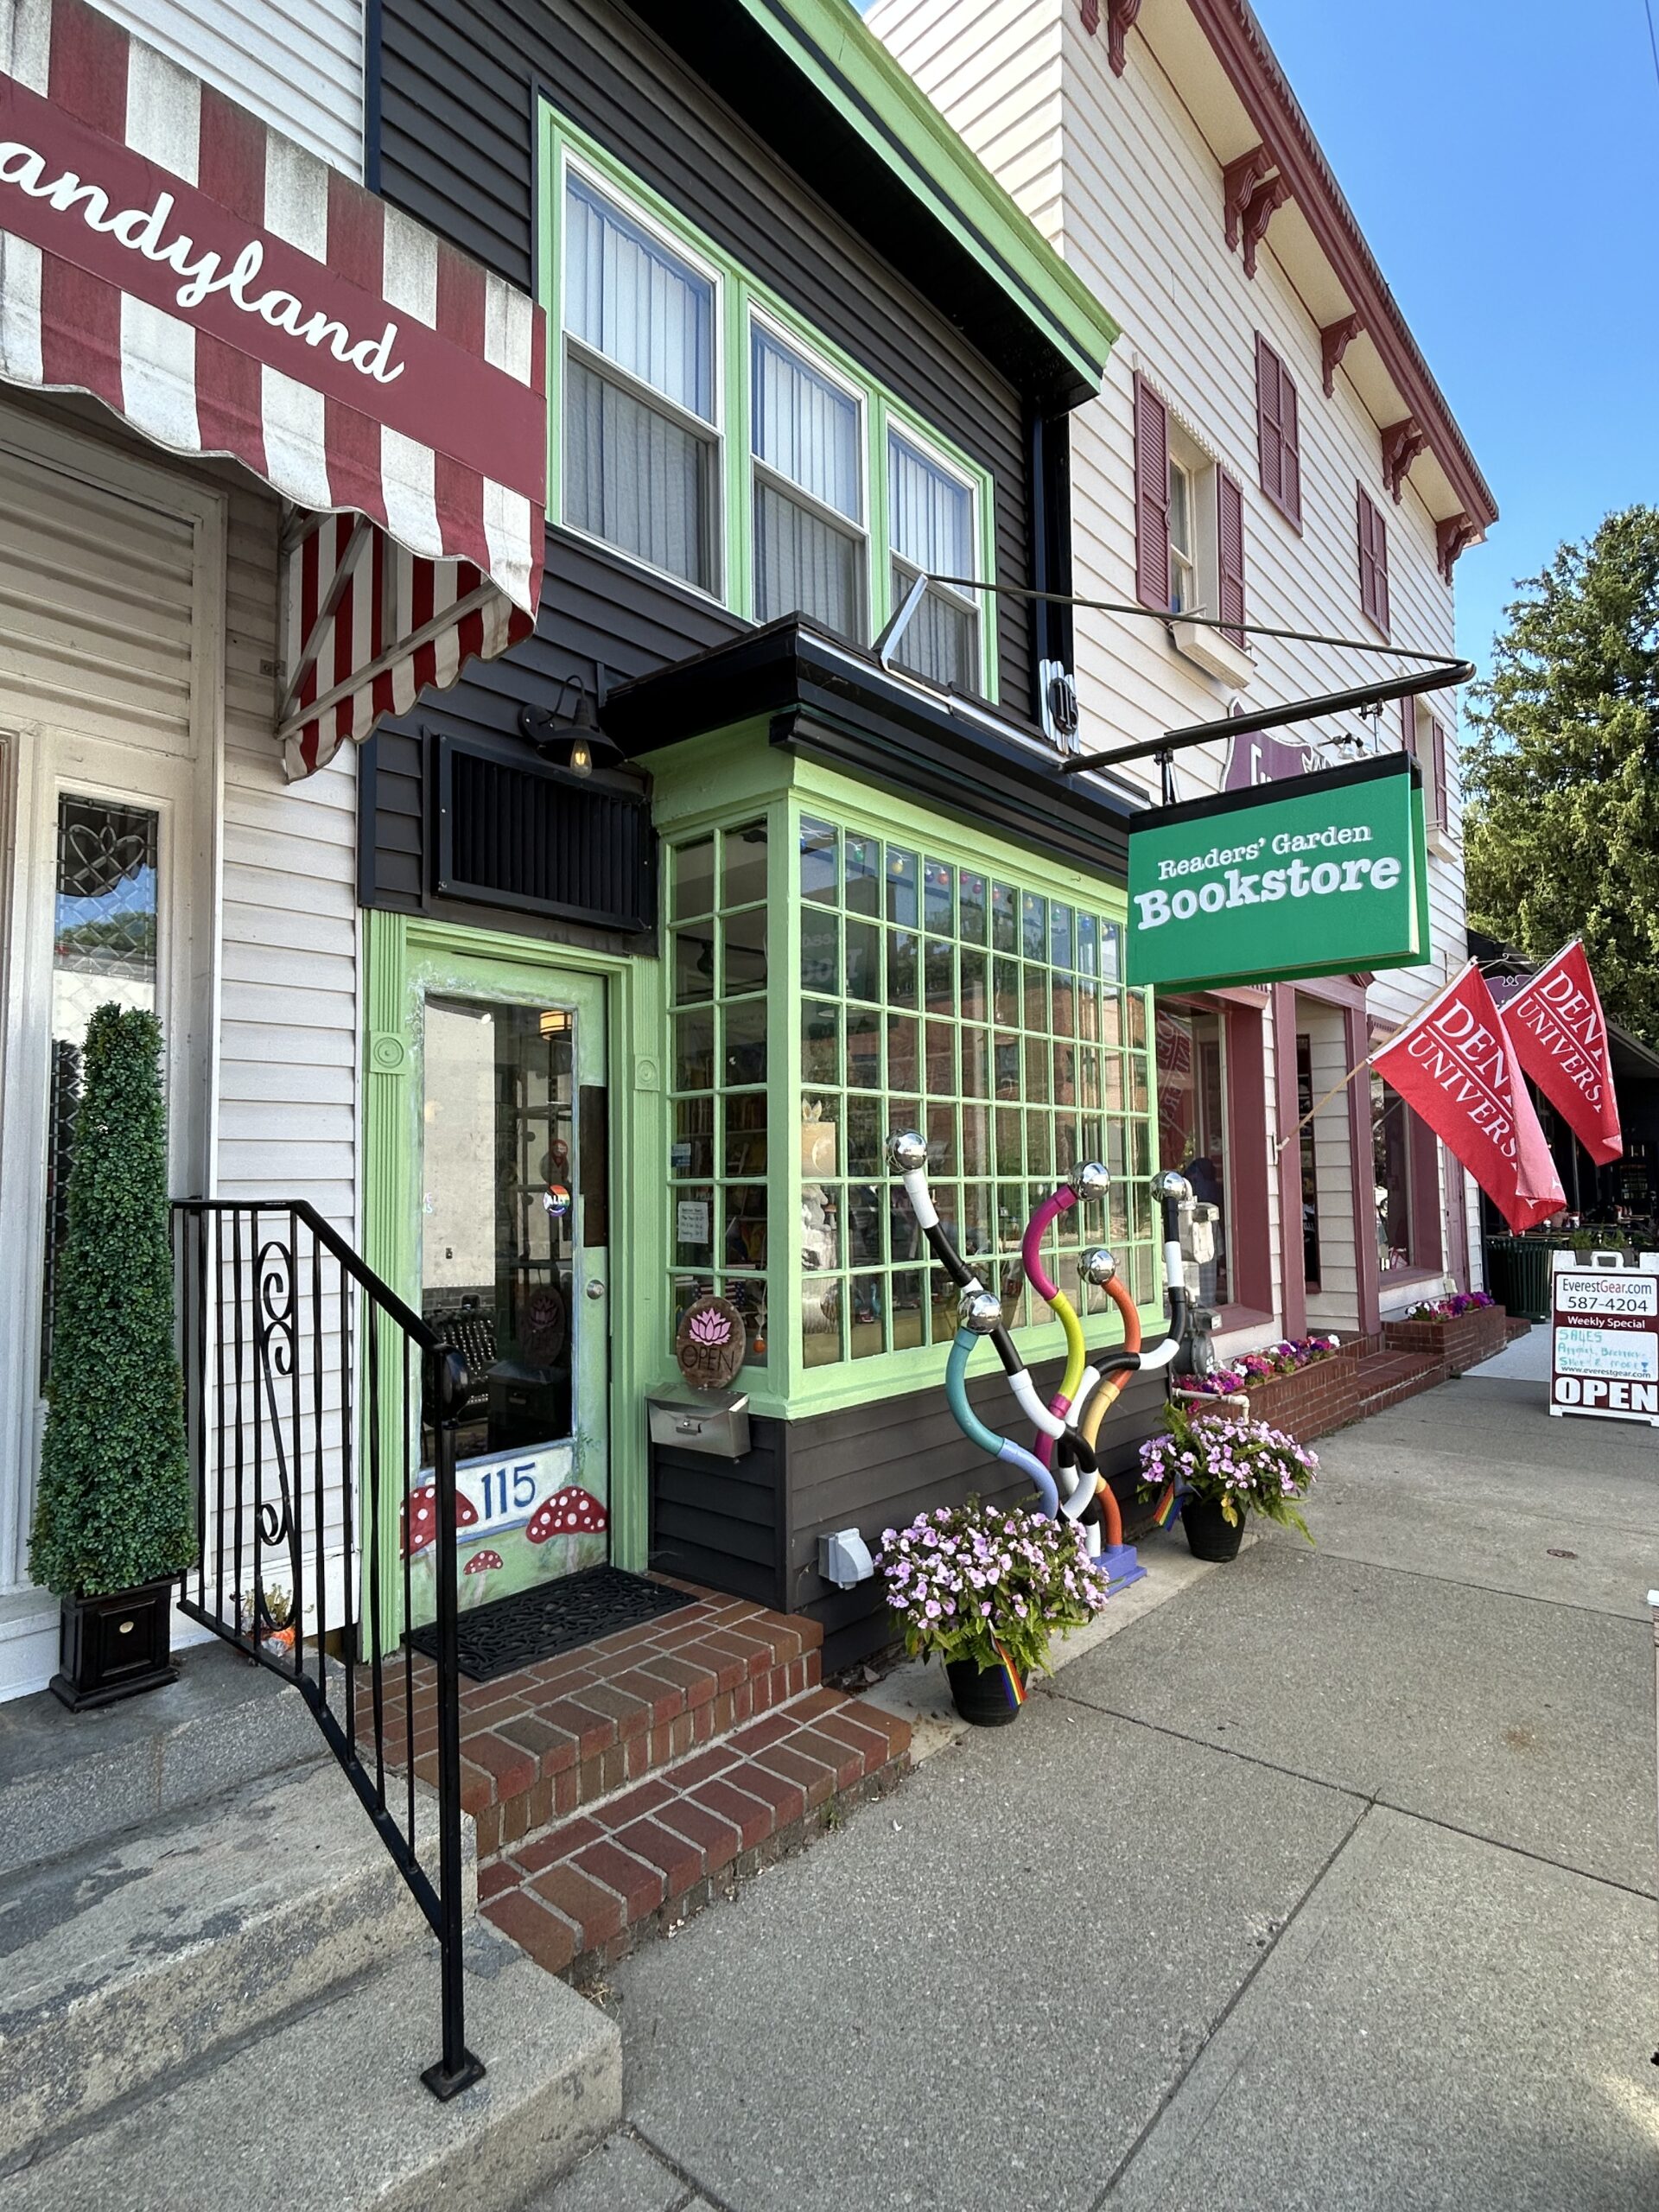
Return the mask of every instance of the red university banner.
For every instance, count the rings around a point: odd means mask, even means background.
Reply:
[[[1623,1147],[1605,1018],[1582,943],[1575,939],[1549,961],[1505,1005],[1502,1017],[1516,1058],[1599,1166],[1621,1157]]]
[[[1472,961],[1393,1041],[1372,1057],[1372,1065],[1433,1129],[1471,1174],[1516,1232],[1530,1228],[1562,1207],[1565,1197],[1501,1018],[1478,966]]]

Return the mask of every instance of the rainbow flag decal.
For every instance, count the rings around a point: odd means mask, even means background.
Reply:
[[[1153,1515],[1154,1525],[1160,1529],[1166,1529],[1173,1519],[1179,1498],[1177,1485],[1172,1481],[1166,1488]]]
[[[1016,1709],[1027,1701],[1027,1693],[1018,1672],[1001,1643],[997,1642],[995,1646],[1007,1681],[1012,1701]]]

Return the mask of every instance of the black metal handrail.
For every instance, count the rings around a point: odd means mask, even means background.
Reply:
[[[479,2079],[486,2069],[466,2047],[462,1966],[463,1916],[454,1415],[468,1389],[465,1363],[304,1199],[185,1200],[172,1205],[180,1345],[200,1543],[197,1566],[182,1579],[181,1611],[298,1689],[440,1942],[442,2056],[421,2078],[443,2101]],[[430,1679],[403,1637],[412,1610],[411,1498],[423,1433],[431,1438],[436,1662]],[[416,1823],[421,1782],[435,1784],[436,1866]],[[388,1530],[401,1527],[401,1578],[389,1567]],[[275,1573],[289,1599],[286,1624],[270,1602]]]

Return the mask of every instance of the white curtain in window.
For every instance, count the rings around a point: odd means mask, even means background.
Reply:
[[[891,545],[899,558],[932,575],[970,577],[978,572],[973,543],[973,502],[969,491],[897,435],[889,438],[889,493]]]
[[[796,612],[807,614],[836,635],[861,643],[864,633],[861,549],[858,543],[763,480],[755,487],[755,585],[757,620],[766,623]]]
[[[753,340],[753,451],[760,460],[824,505],[855,521],[861,518],[859,410],[854,400],[771,336],[757,328]]]
[[[565,514],[568,523],[705,589],[714,588],[709,517],[713,446],[574,359],[568,361],[565,408]]]
[[[714,420],[714,286],[582,182],[570,178],[566,201],[566,327],[575,336],[671,400],[707,421]]]
[[[901,637],[895,658],[899,664],[931,682],[976,692],[980,689],[976,619],[971,612],[940,592],[929,589]],[[914,579],[896,566],[893,576],[893,604],[898,606]]]

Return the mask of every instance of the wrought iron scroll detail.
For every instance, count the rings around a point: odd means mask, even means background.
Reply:
[[[255,1349],[269,1416],[278,1489],[276,1498],[265,1494],[262,1480],[256,1503],[263,1544],[296,1546],[296,1531],[284,1437],[284,1414],[277,1387],[279,1382],[291,1387],[296,1357],[296,1338],[293,1254],[288,1246],[274,1237],[259,1247],[255,1270]]]

